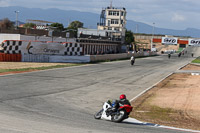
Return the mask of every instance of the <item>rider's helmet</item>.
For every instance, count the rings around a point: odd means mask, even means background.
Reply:
[[[122,96],[121,94],[119,98],[121,99],[119,100],[126,99],[126,95],[125,94],[122,94]]]

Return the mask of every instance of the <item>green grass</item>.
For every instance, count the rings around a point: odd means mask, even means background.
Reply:
[[[29,71],[44,70],[58,68],[68,67],[75,66],[79,66],[84,64],[67,64],[65,65],[57,65],[53,66],[41,67],[31,68],[33,67],[28,68],[14,69],[0,69],[0,73],[7,72],[16,72],[25,71]]]
[[[151,106],[149,112],[146,112],[145,115],[151,119],[155,119],[153,120],[157,119],[162,120],[172,121],[173,120],[171,116],[170,118],[170,115],[176,113],[175,111],[169,108],[163,108],[156,106]]]
[[[200,57],[198,57],[198,58],[192,61],[192,63],[200,63]]]
[[[178,51],[175,52],[178,53],[182,52],[184,48],[179,48]]]

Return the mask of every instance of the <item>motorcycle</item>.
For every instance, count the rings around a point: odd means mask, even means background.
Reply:
[[[133,66],[135,62],[135,60],[131,60],[131,65]]]
[[[133,66],[135,62],[135,59],[133,55],[130,60],[131,62],[132,67]]]
[[[117,111],[113,111],[112,108],[112,104],[108,102],[105,102],[103,106],[103,109],[102,109],[94,115],[95,120],[96,119],[100,119],[109,120],[113,122],[117,122],[117,123],[121,122],[126,119],[128,118],[128,116],[132,110],[133,107],[129,105],[124,105],[119,107]]]

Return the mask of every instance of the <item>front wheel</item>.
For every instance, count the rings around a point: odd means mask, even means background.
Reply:
[[[124,120],[126,115],[126,111],[122,110],[120,110],[117,114],[112,116],[111,120],[114,122],[118,122],[118,123]]]
[[[102,115],[103,111],[103,109],[101,110],[94,115],[95,120],[96,119],[100,119]]]

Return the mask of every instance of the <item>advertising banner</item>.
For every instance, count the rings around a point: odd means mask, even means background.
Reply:
[[[22,46],[21,49],[22,53],[27,54],[38,54],[53,55],[64,55],[65,51],[65,45],[64,45],[60,43],[43,43],[39,42],[41,43],[35,42],[27,42],[23,44],[23,48]]]
[[[78,43],[67,43],[51,42],[27,41],[15,41],[11,40],[11,41],[8,40],[0,45],[0,51],[4,53],[11,54],[18,54],[16,53],[25,54],[43,55],[82,55],[82,48],[80,44]]]
[[[200,46],[200,39],[189,39],[189,46]]]
[[[172,45],[176,45],[178,42],[178,38],[173,38],[169,37],[171,38],[167,37],[162,37],[162,44]]]

